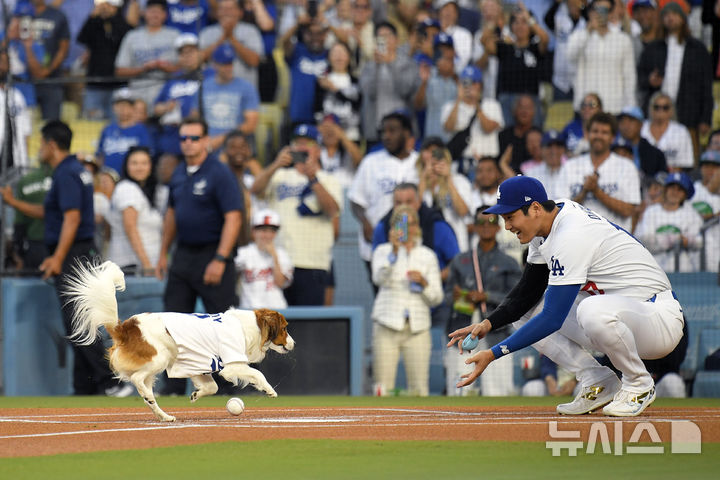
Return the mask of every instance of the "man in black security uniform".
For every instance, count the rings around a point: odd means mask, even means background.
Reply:
[[[194,312],[197,296],[201,298],[207,313],[220,313],[237,304],[235,267],[233,262],[244,209],[243,198],[235,176],[228,166],[208,156],[209,138],[207,134],[207,124],[201,120],[192,118],[183,120],[179,129],[181,148],[185,160],[175,169],[169,184],[170,192],[168,209],[165,216],[160,256],[157,267],[157,277],[162,278],[167,273],[168,278],[164,298],[164,306],[167,311],[186,313]],[[185,394],[186,379],[167,381],[165,393]],[[169,271],[167,256],[174,239],[177,243]]]
[[[63,321],[68,335],[72,333],[71,324],[73,309],[71,305],[67,305],[62,292],[72,274],[72,268],[76,261],[89,261],[98,255],[94,242],[93,177],[74,156],[69,154],[73,131],[62,121],[50,121],[41,129],[40,158],[53,169],[52,184],[45,198],[40,217],[44,215],[45,225],[44,237],[47,250],[51,255],[43,260],[39,267],[43,274],[43,280],[55,276],[55,287],[61,304]],[[98,338],[95,343],[88,346],[80,346],[72,344],[74,355],[73,380],[74,394],[79,395],[110,394],[119,387],[111,375],[102,340]]]

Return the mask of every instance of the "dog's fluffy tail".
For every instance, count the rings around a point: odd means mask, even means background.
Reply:
[[[110,261],[106,261],[100,265],[78,262],[74,267],[73,273],[69,278],[64,293],[67,302],[73,306],[74,310],[71,340],[80,345],[90,345],[97,339],[99,326],[103,326],[109,331],[119,323],[117,301],[115,295],[116,290],[121,291],[125,290],[125,283],[124,274],[117,265]]]

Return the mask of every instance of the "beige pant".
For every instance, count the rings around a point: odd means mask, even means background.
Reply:
[[[398,363],[401,353],[404,362],[408,385],[408,390],[411,395],[427,396],[429,392],[429,370],[431,354],[431,335],[429,329],[413,334],[407,324],[403,330],[397,331],[375,323],[373,335],[373,370],[375,386],[374,394],[387,395],[395,386]]]

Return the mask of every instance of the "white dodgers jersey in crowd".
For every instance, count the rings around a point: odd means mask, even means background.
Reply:
[[[225,364],[233,362],[247,362],[248,358],[246,354],[244,333],[239,315],[250,315],[255,321],[255,315],[254,311],[237,310],[231,315],[226,313],[214,314],[189,314],[170,312],[165,312],[161,314],[165,327],[178,346],[178,355],[175,362],[167,368],[167,373],[169,378],[183,378],[220,371],[224,368]]]
[[[598,185],[603,192],[612,197],[634,205],[641,204],[640,181],[639,173],[633,162],[612,152],[609,157],[597,168],[598,178]],[[569,160],[563,165],[561,174],[562,180],[558,188],[560,193],[559,198],[574,198],[582,190],[585,177],[595,172],[589,153]],[[631,217],[621,217],[596,199],[592,193],[588,193],[583,203],[592,210],[629,231],[631,227]]]
[[[550,269],[548,285],[566,285],[581,284],[581,294],[593,295],[602,294],[617,294],[643,301],[650,299],[653,295],[671,289],[668,278],[647,249],[626,231],[586,207],[566,199],[556,201],[560,208],[547,238],[537,237],[530,242],[527,262],[537,264],[546,263]]]

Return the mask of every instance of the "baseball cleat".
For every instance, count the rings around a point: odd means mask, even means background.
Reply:
[[[556,408],[557,414],[568,415],[581,415],[589,413],[607,404],[612,401],[614,396],[621,389],[621,384],[618,378],[614,374],[592,385],[584,386],[572,402],[558,405]]]
[[[603,408],[604,415],[620,417],[638,416],[655,400],[656,396],[654,385],[650,390],[641,393],[631,392],[624,390],[620,390],[615,396],[612,402]]]

